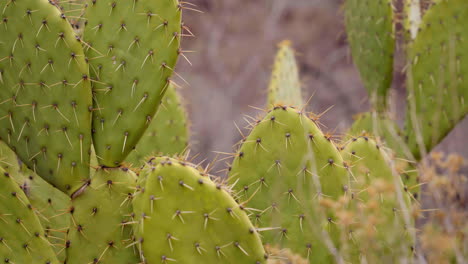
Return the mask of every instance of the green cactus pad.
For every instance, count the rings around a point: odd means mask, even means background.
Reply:
[[[348,186],[348,174],[340,154],[330,137],[322,133],[315,123],[308,118],[306,114],[290,107],[275,106],[262,120],[258,121],[248,137],[244,139],[243,143],[232,164],[229,177],[229,182],[233,187],[240,202],[245,204],[251,214],[252,221],[262,230],[267,230],[262,233],[264,243],[283,248],[290,248],[294,253],[299,254],[315,263],[325,263],[333,260],[329,249],[325,247],[323,233],[329,233],[329,239],[336,241],[339,235],[339,229],[333,210],[324,206],[320,206],[339,198],[345,194]]]
[[[438,144],[468,112],[468,82],[466,77],[468,73],[468,52],[465,41],[468,37],[466,26],[468,22],[468,2],[464,0],[453,0],[449,1],[438,1],[425,13],[417,38],[410,44],[408,52],[409,62],[407,74],[408,104],[406,123],[406,134],[410,148],[416,157],[420,158]]]
[[[135,148],[126,159],[126,162],[132,163],[135,166],[143,165],[144,161],[148,156],[157,154],[171,156],[183,153],[188,146],[189,130],[186,112],[182,104],[180,96],[173,85],[169,85],[158,111],[153,118],[148,128]]]
[[[412,254],[411,249],[412,244],[409,233],[415,231],[412,225],[410,196],[406,192],[399,175],[393,176],[392,168],[389,163],[390,159],[375,141],[366,137],[359,137],[351,140],[342,151],[343,157],[351,169],[353,177],[351,188],[353,194],[351,216],[354,221],[349,227],[350,237],[350,245],[360,252],[353,257],[357,258],[351,263],[356,263],[364,259],[366,263],[396,263],[405,256],[408,257]],[[405,223],[404,213],[408,217]]]
[[[11,178],[9,174],[0,167],[0,197],[1,201],[0,206],[0,260],[4,263],[13,263],[18,264],[22,263],[57,264],[59,263],[45,236],[44,231],[34,210],[28,199],[15,181]]]
[[[70,210],[72,221],[67,242],[67,264],[99,263],[106,264],[132,264],[139,263],[139,258],[135,248],[130,245],[133,243],[131,224],[132,220],[132,204],[131,206],[132,195],[135,189],[136,177],[134,173],[125,168],[113,168],[111,169],[99,169],[94,175],[89,186],[86,187],[81,194],[72,200],[73,210]]]
[[[280,103],[292,106],[302,106],[303,104],[301,89],[301,84],[299,78],[299,72],[296,61],[294,51],[291,47],[291,43],[288,41],[283,41],[278,45],[279,49],[276,55],[271,78],[268,90],[268,104],[271,106]]]
[[[395,43],[394,32],[394,12],[391,0],[346,0],[344,5],[346,26],[349,43],[351,47],[351,53],[355,64],[359,70],[361,78],[369,94],[372,105],[379,111],[385,111],[387,91],[390,87],[393,76],[393,59]]]
[[[405,185],[411,188],[411,192],[415,195],[419,194],[418,181],[418,172],[414,162],[412,162],[413,158],[412,154],[408,147],[404,141],[403,134],[400,130],[399,126],[385,114],[374,112],[368,112],[359,115],[347,133],[346,141],[357,136],[368,136],[375,137],[378,142],[382,142],[384,143],[383,147],[394,157],[397,168]]]
[[[143,263],[178,263],[192,264],[204,263],[209,264],[222,263],[231,264],[244,263],[265,263],[265,255],[259,236],[243,208],[237,204],[221,184],[217,184],[211,180],[209,176],[199,171],[187,163],[167,158],[158,158],[149,162],[140,174],[139,184],[140,190],[135,196],[133,201],[137,224],[136,231]]]
[[[45,236],[49,241],[57,256],[59,261],[65,261],[65,246],[66,232],[69,226],[69,216],[65,213],[70,207],[70,198],[64,193],[53,187],[26,167],[22,162],[20,162],[16,155],[4,142],[0,141],[0,165],[20,187],[26,195],[29,200],[34,211],[38,217],[41,224],[45,231]]]
[[[78,188],[88,176],[89,168],[89,149],[91,141],[91,115],[89,111],[92,101],[88,71],[80,42],[76,39],[70,26],[62,14],[46,0],[20,0],[16,1],[4,1],[0,6],[3,11],[3,24],[0,28],[1,41],[0,48],[0,138],[9,145],[30,168],[50,183],[63,191],[71,193]]]
[[[90,65],[90,72],[92,76],[96,80],[93,84],[94,103],[95,109],[93,113],[93,136],[95,148],[99,163],[108,167],[118,166],[135,146],[149,125],[170,82],[170,77],[174,69],[179,52],[179,44],[181,36],[181,9],[177,0],[163,0],[153,1],[149,0],[129,1],[101,0],[88,0],[85,16],[87,20],[84,36],[87,45],[85,49]]]

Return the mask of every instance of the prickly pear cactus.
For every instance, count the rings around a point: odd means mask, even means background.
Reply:
[[[413,195],[417,196],[419,192],[418,173],[416,163],[413,159],[412,153],[404,141],[403,134],[396,122],[389,118],[387,115],[375,112],[368,112],[359,115],[347,133],[348,135],[347,140],[351,139],[354,135],[375,137],[380,142],[385,143],[381,146],[388,151],[385,151],[390,154],[395,161],[397,169],[404,183]]]
[[[292,106],[299,106],[303,105],[301,90],[301,85],[299,77],[299,72],[296,61],[294,51],[291,47],[291,41],[283,41],[278,45],[279,49],[276,55],[271,78],[268,90],[268,105],[272,106],[278,103],[280,103]]]
[[[65,261],[64,241],[66,240],[66,232],[69,226],[70,218],[66,213],[70,206],[70,198],[64,193],[53,187],[36,174],[30,170],[18,159],[16,155],[5,143],[0,141],[0,165],[20,187],[24,192],[36,214],[45,232],[44,234],[56,254],[59,261]]]
[[[411,234],[415,231],[410,214],[411,210],[410,195],[405,190],[399,175],[395,175],[389,163],[390,159],[376,142],[366,137],[359,137],[351,140],[342,151],[343,157],[351,169],[353,179],[351,186],[353,194],[352,209],[347,212],[346,218],[354,220],[346,228],[350,240],[351,250],[356,250],[353,263],[363,261],[369,263],[397,263],[399,259],[411,256],[412,239]]]
[[[93,263],[132,264],[139,263],[139,258],[136,249],[131,246],[133,242],[131,226],[132,218],[132,195],[135,189],[136,177],[134,173],[130,170],[125,168],[120,168],[104,169],[100,168],[94,175],[90,184],[83,189],[81,194],[72,200],[72,208],[69,212],[72,220],[72,223],[66,243],[67,259],[67,263],[72,264]]]
[[[468,37],[466,26],[468,22],[468,2],[463,0],[453,0],[449,1],[438,1],[425,13],[417,38],[410,45],[408,50],[409,62],[407,73],[408,105],[406,123],[406,134],[410,148],[417,158],[421,157],[441,141],[468,112],[468,93],[466,76],[468,75],[468,51],[464,42]]]
[[[333,260],[330,248],[325,247],[325,242],[338,241],[339,229],[333,209],[326,206],[345,194],[348,186],[348,174],[340,154],[330,137],[322,133],[315,123],[308,118],[306,112],[301,112],[293,108],[282,106],[276,106],[261,120],[257,122],[237,153],[230,169],[229,182],[236,192],[235,197],[248,209],[252,221],[262,230],[263,242],[272,246],[291,249],[295,253],[315,263],[325,263]]]
[[[353,60],[360,72],[361,78],[369,94],[371,102],[378,111],[385,111],[387,92],[391,85],[393,69],[393,59],[395,43],[394,32],[394,12],[391,0],[346,0],[344,5],[345,13],[345,21],[349,43],[351,47],[351,52]]]
[[[90,73],[95,80],[93,84],[93,95],[95,111],[93,113],[93,134],[94,144],[99,163],[108,167],[117,167],[135,146],[149,124],[154,115],[168,85],[179,53],[179,44],[181,36],[181,8],[177,0],[160,0],[156,1],[144,0],[136,1],[88,0],[85,16],[87,20],[84,36],[86,43],[85,49],[90,65]]]
[[[259,235],[250,221],[244,208],[233,200],[223,185],[212,181],[209,176],[197,170],[187,163],[173,159],[165,158],[158,158],[150,161],[140,174],[139,189],[133,201],[137,223],[136,232],[137,240],[143,263],[204,263],[208,264],[223,263],[265,263],[265,256]]]
[[[180,96],[173,85],[169,85],[158,111],[153,118],[148,128],[134,149],[126,159],[126,162],[133,164],[133,166],[140,166],[144,164],[145,159],[151,155],[159,154],[169,156],[181,154],[185,151],[188,145],[189,131],[187,115],[181,101]]]
[[[80,42],[76,38],[64,15],[46,0],[22,0],[20,1],[3,1],[0,7],[3,11],[3,22],[0,28],[1,41],[0,48],[0,138],[9,145],[30,168],[54,186],[70,194],[78,188],[88,176],[89,152],[91,141],[91,119],[90,109],[92,105],[89,74]]]
[[[0,197],[2,201],[0,204],[0,260],[5,263],[27,263],[58,264],[59,262],[56,257],[46,238],[39,220],[27,198],[16,182],[0,166]]]

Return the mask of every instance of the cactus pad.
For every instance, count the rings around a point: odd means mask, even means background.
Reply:
[[[90,72],[92,76],[96,80],[93,84],[94,103],[95,109],[93,113],[93,136],[95,148],[99,163],[108,167],[118,166],[135,146],[150,123],[167,88],[179,53],[179,44],[181,36],[181,9],[177,0],[163,0],[153,1],[149,0],[129,1],[101,0],[88,0],[87,4],[86,17],[87,21],[84,36],[87,45],[85,49],[90,65]]]
[[[132,209],[131,200],[136,181],[136,176],[129,170],[125,168],[114,168],[112,169],[99,169],[94,175],[89,186],[86,187],[80,195],[72,200],[73,210],[70,210],[72,221],[67,242],[67,263],[70,264],[94,263],[131,264],[139,263],[139,258],[135,248],[131,247],[133,241],[132,236],[131,224],[132,218]]]
[[[144,159],[151,155],[159,154],[162,155],[171,156],[183,153],[188,145],[189,130],[188,125],[187,116],[182,104],[180,96],[174,86],[170,85],[165,94],[162,103],[143,136],[135,148],[126,159],[126,162],[132,163],[135,166],[143,165]]]
[[[292,106],[302,106],[303,104],[301,90],[301,86],[299,78],[299,73],[295,56],[294,51],[291,47],[291,43],[288,41],[283,41],[278,45],[279,47],[275,60],[272,74],[268,90],[268,104],[271,106],[280,103]]]
[[[142,255],[142,261],[146,263],[204,263],[208,264],[223,263],[265,263],[264,251],[259,236],[243,208],[231,198],[225,187],[212,181],[209,176],[193,168],[190,164],[172,159],[158,158],[149,162],[140,174],[139,184],[140,190],[133,201],[138,224],[136,233]]]
[[[88,70],[80,42],[76,39],[68,22],[58,9],[45,0],[23,0],[19,1],[4,1],[0,8],[3,10],[3,24],[0,28],[2,39],[0,46],[0,138],[9,145],[28,166],[46,180],[61,190],[71,193],[79,187],[88,176],[89,166],[89,151],[91,140],[91,115],[89,111],[92,104]]]
[[[409,64],[407,74],[408,78],[408,107],[406,124],[408,143],[415,156],[419,158],[438,144],[468,112],[468,81],[466,77],[468,73],[468,50],[465,42],[468,37],[466,26],[468,22],[468,2],[463,0],[453,0],[449,1],[438,1],[425,13],[417,38],[410,44],[408,52]]]
[[[343,157],[351,169],[353,176],[351,187],[353,194],[351,216],[354,221],[349,226],[347,231],[350,235],[351,245],[356,246],[359,253],[353,263],[364,260],[368,263],[395,263],[404,256],[410,257],[412,244],[409,233],[416,231],[412,228],[410,197],[406,192],[399,176],[393,176],[392,168],[389,163],[389,158],[376,142],[366,137],[359,137],[351,140],[343,150]],[[408,218],[405,220],[405,213]]]
[[[381,113],[373,112],[368,112],[359,115],[348,132],[347,140],[357,136],[370,136],[376,138],[378,142],[383,142],[385,145],[382,145],[395,160],[396,166],[400,174],[405,185],[411,188],[411,192],[415,195],[419,192],[419,188],[417,188],[418,182],[418,171],[414,165],[415,163],[410,161],[413,159],[412,154],[408,147],[405,143],[403,138],[403,134],[397,124],[386,115]]]
[[[345,0],[345,17],[347,34],[354,62],[359,70],[361,78],[370,96],[371,102],[376,109],[380,111],[385,110],[387,92],[391,85],[393,74],[393,57],[395,44],[394,31],[394,14],[391,0]]]
[[[57,256],[59,261],[65,261],[65,256],[64,243],[66,236],[66,232],[69,226],[69,217],[66,213],[70,206],[70,198],[64,193],[53,187],[40,177],[30,170],[19,160],[14,152],[4,143],[0,141],[0,165],[20,187],[26,195],[30,202],[32,207],[45,231],[45,236],[49,241]]]
[[[0,204],[0,260],[5,263],[22,263],[57,264],[59,263],[45,236],[43,229],[34,211],[27,198],[15,181],[0,166],[0,198],[2,202]]]
[[[251,219],[261,230],[265,230],[262,234],[264,243],[283,248],[288,248],[313,262],[322,263],[333,260],[322,239],[324,234],[328,232],[330,238],[336,241],[339,231],[334,213],[331,209],[319,204],[324,205],[344,195],[348,185],[348,175],[340,154],[329,136],[323,134],[314,122],[309,119],[305,113],[289,107],[281,106],[275,106],[262,120],[258,121],[248,137],[244,139],[243,143],[232,164],[229,177],[229,182],[237,192],[236,196],[248,209],[251,214]]]

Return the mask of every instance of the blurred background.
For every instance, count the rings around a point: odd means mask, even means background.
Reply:
[[[189,0],[194,6],[184,4],[189,8],[193,8],[202,12],[186,9],[183,17],[185,24],[195,36],[183,38],[182,46],[189,61],[181,57],[176,70],[189,84],[180,79],[176,80],[181,89],[191,121],[191,156],[199,154],[194,161],[212,160],[217,154],[215,152],[233,152],[233,145],[242,138],[235,125],[241,128],[246,126],[245,115],[255,117],[262,113],[256,108],[266,108],[266,90],[268,85],[277,43],[285,39],[291,40],[296,49],[305,100],[314,95],[306,109],[319,114],[333,106],[322,118],[323,130],[338,135],[343,134],[353,121],[353,115],[369,109],[366,91],[352,62],[344,28],[343,12],[341,8],[343,0]],[[403,66],[402,59],[396,59],[393,87],[393,113],[401,125],[404,115],[405,98],[404,75],[400,73]],[[465,119],[444,141],[437,149],[468,157],[468,150],[465,146],[468,128],[468,120]]]

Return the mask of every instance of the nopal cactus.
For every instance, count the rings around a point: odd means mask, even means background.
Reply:
[[[92,106],[89,73],[81,43],[76,38],[64,15],[46,0],[32,1],[23,0],[3,2],[2,6],[4,23],[0,29],[2,43],[0,47],[0,138],[7,143],[30,168],[59,189],[68,193],[75,192],[87,177],[89,169],[89,152],[91,141],[91,114]]]
[[[152,158],[140,173],[138,189],[134,199],[134,205],[136,228],[136,243],[143,260],[148,263],[164,263],[168,262],[197,263],[265,263],[265,253],[260,240],[259,234],[249,220],[245,208],[236,203],[222,184],[213,182],[207,174],[194,168],[192,164],[174,159],[164,158]]]
[[[395,149],[396,157],[401,159],[409,148],[417,159],[425,153],[414,146],[432,148],[465,114],[463,77],[456,84],[452,75],[463,76],[465,61],[461,47],[466,4],[460,0],[440,1],[424,17],[420,32],[408,38],[407,53],[412,64],[408,66],[409,114],[411,123],[405,134],[410,146],[403,145],[396,125],[388,119],[386,101],[391,78],[394,40],[392,7],[390,1],[360,2],[349,0],[345,3],[347,24],[353,55],[377,113],[370,118],[366,115],[350,129],[352,135],[338,140],[320,130],[318,117],[304,110],[294,53],[288,42],[282,42],[274,67],[265,117],[251,124],[250,135],[244,138],[229,170],[228,183],[181,159],[158,156],[144,159],[139,157],[161,152],[171,155],[183,151],[181,145],[173,145],[178,151],[170,150],[142,135],[155,132],[164,133],[162,142],[186,133],[186,122],[170,81],[177,59],[182,32],[181,11],[187,3],[174,0],[134,1],[88,0],[83,9],[66,11],[43,0],[16,0],[3,3],[0,29],[0,154],[0,259],[7,263],[109,263],[124,264],[147,263],[289,263],[290,259],[302,263],[382,262],[387,263],[413,259],[414,225],[408,188],[401,183],[398,167],[384,147],[372,139],[383,139],[387,147]],[[434,99],[434,87],[440,87],[445,101],[457,98],[451,106],[435,105],[448,119],[434,119],[423,103]],[[442,132],[425,131],[421,136],[417,127],[423,127],[430,116],[431,126],[443,127]],[[428,36],[436,33],[442,46],[428,44]],[[427,64],[442,59],[438,72],[431,72]],[[82,20],[83,27],[71,26],[68,22],[75,19]],[[66,19],[69,13],[79,13],[80,18]],[[91,161],[92,149],[96,149],[95,160]],[[358,137],[363,129],[371,133]]]

